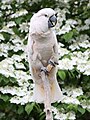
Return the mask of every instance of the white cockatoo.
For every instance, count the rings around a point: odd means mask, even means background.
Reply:
[[[29,35],[28,42],[28,58],[30,69],[31,75],[33,80],[35,84],[35,86],[33,92],[33,101],[37,102],[38,103],[44,103],[45,93],[42,80],[41,77],[41,71],[44,71],[47,76],[47,77],[49,81],[51,93],[50,97],[51,101],[51,103],[58,101],[60,101],[62,98],[62,93],[58,84],[56,77],[57,68],[56,65],[58,62],[58,48],[56,36],[52,28],[56,25],[57,19],[57,18],[56,14],[54,10],[50,8],[46,8],[42,9],[32,16],[30,23]],[[53,66],[51,70],[49,67],[50,65]]]

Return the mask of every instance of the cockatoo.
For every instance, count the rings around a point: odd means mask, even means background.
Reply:
[[[33,80],[35,84],[33,92],[33,101],[37,102],[38,103],[43,103],[45,98],[45,93],[43,83],[41,77],[41,72],[44,71],[47,76],[47,77],[49,81],[51,93],[50,97],[51,101],[51,103],[58,101],[60,101],[62,98],[62,94],[61,90],[59,86],[56,78],[57,66],[56,66],[58,62],[58,46],[56,36],[54,30],[52,28],[56,25],[57,21],[57,17],[55,11],[53,9],[49,8],[45,8],[43,9],[42,9],[32,16],[31,20],[30,21],[30,25],[28,41],[28,58],[31,75]],[[51,70],[49,67],[50,65],[53,66]]]

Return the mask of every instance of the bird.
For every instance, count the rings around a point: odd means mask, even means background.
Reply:
[[[44,87],[43,84],[41,74],[42,70],[46,74],[49,81],[50,89],[51,93],[50,95],[51,103],[53,103],[57,101],[61,101],[63,97],[63,95],[60,87],[59,86],[56,75],[57,71],[58,57],[58,44],[54,29],[55,26],[57,22],[57,13],[51,8],[44,8],[38,11],[38,12],[34,14],[30,20],[29,36],[28,37],[27,49],[28,59],[30,71],[33,81],[35,85],[34,86],[33,92],[32,101],[39,103],[44,103],[45,95]]]

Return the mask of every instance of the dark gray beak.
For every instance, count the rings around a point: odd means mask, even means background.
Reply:
[[[57,19],[56,15],[53,15],[49,18],[48,23],[48,27],[51,28],[55,26],[57,22]]]

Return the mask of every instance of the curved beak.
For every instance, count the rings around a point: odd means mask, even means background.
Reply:
[[[48,27],[50,28],[55,26],[57,22],[57,18],[56,15],[53,15],[49,18],[48,23]]]

